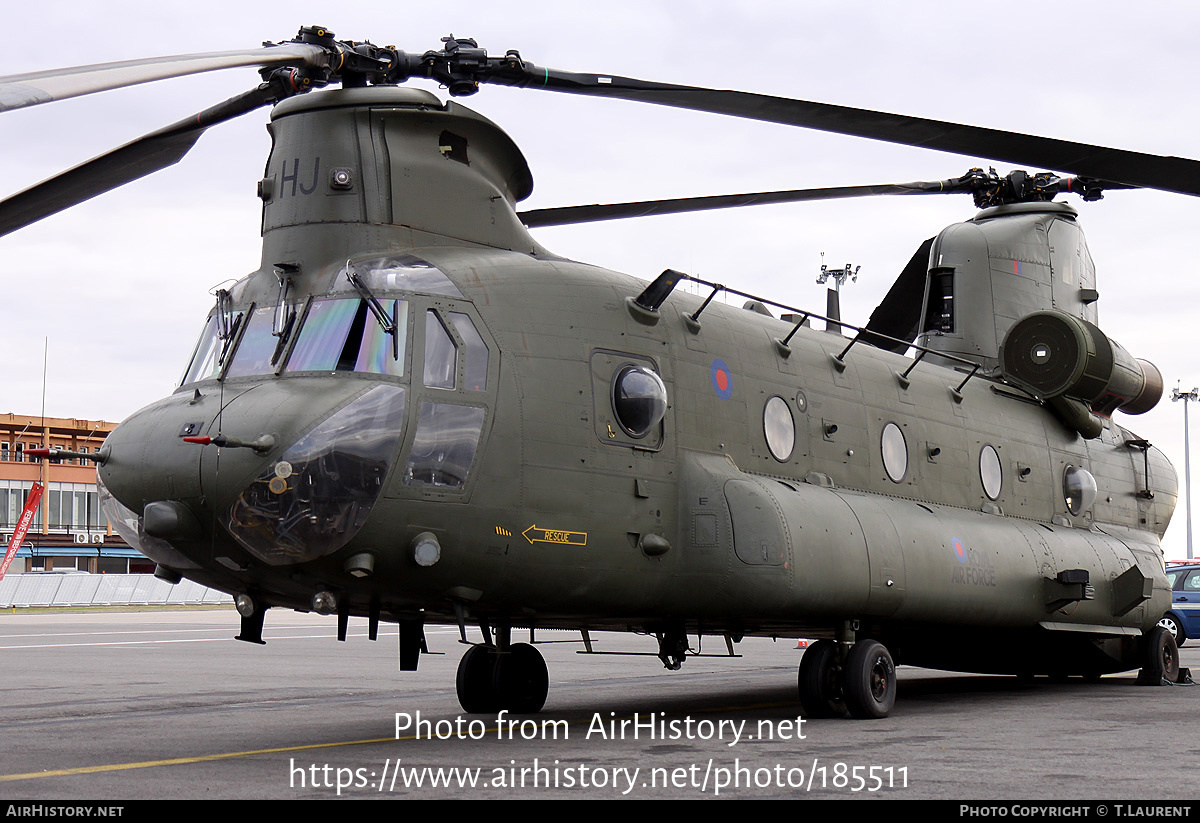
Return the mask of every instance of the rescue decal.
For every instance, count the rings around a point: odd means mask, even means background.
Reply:
[[[587,532],[582,532],[546,529],[533,525],[521,532],[531,545],[536,542],[543,542],[570,545],[585,546],[587,542]]]

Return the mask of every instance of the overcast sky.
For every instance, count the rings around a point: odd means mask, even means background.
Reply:
[[[293,37],[300,25],[325,24],[341,38],[367,39],[416,53],[436,47],[445,34],[474,37],[494,55],[513,48],[539,66],[774,94],[955,121],[1166,155],[1199,157],[1196,91],[1200,5],[1184,2],[801,2],[602,2],[343,3],[336,15],[327,4],[295,0],[283,6],[218,0],[198,6],[152,2],[68,2],[10,8],[0,74],[159,55],[245,48]],[[42,407],[42,351],[49,338],[45,411],[55,416],[118,420],[175,388],[212,302],[211,287],[257,269],[259,203],[254,194],[269,148],[263,111],[210,131],[181,164],[0,240],[0,344],[3,348],[0,412],[39,413]],[[491,87],[466,102],[506,129],[526,154],[536,183],[527,207],[955,177],[986,160],[628,103]],[[945,226],[974,214],[968,197],[861,200],[758,208],[539,230],[540,241],[558,254],[650,278],[668,266],[794,305],[823,308],[823,288],[814,282],[824,250],[827,264],[863,266],[844,298],[845,319],[862,324],[917,246]],[[1168,396],[1149,414],[1120,421],[1165,450],[1183,478],[1182,407],[1168,399],[1178,380],[1185,391],[1200,382],[1196,234],[1200,205],[1196,198],[1139,191],[1110,193],[1101,203],[1075,202],[1098,269],[1101,327],[1131,352],[1160,366]],[[13,112],[0,118],[5,195],[256,84],[252,70],[201,75]],[[1186,554],[1182,504],[1165,544],[1169,558]]]

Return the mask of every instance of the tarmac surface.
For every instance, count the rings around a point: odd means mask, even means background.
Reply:
[[[335,618],[276,611],[267,614],[264,647],[233,641],[239,622],[233,610],[139,613],[0,613],[0,800],[116,800],[204,798],[778,798],[1168,801],[1200,798],[1196,720],[1200,715],[1200,687],[1139,687],[1132,672],[1092,682],[961,675],[900,667],[896,710],[883,720],[801,720],[795,682],[801,652],[791,640],[746,639],[737,648],[740,659],[694,658],[672,673],[651,656],[581,656],[576,634],[538,632],[550,673],[550,694],[542,714],[513,717],[463,714],[453,682],[463,648],[449,626],[426,629],[431,651],[416,672],[397,672],[395,626],[382,626],[378,643],[367,640],[365,621],[351,620],[349,641],[337,643]],[[654,642],[643,636],[597,634],[596,650],[654,652]],[[1200,642],[1182,648],[1181,661],[1200,676]],[[706,638],[704,652],[724,654],[720,639]]]

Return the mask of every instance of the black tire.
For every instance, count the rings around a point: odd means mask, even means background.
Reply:
[[[840,672],[837,663],[837,644],[830,640],[818,640],[806,649],[800,662],[798,674],[798,689],[804,716],[811,719],[844,716],[845,708],[840,680]]]
[[[1186,633],[1176,617],[1172,614],[1168,613],[1158,622],[1158,626],[1162,627],[1174,638],[1177,648],[1183,646],[1187,638]]]
[[[894,706],[896,697],[896,669],[892,658],[884,644],[874,640],[863,640],[854,645],[847,658],[843,674],[846,706],[853,717],[863,719],[882,718],[887,716]]]
[[[544,659],[538,650],[531,645],[522,643],[510,646],[508,652],[497,654],[493,678],[493,688],[500,708],[516,714],[537,713],[543,708],[548,692],[548,672]]]
[[[1157,626],[1144,636],[1143,657],[1143,667],[1139,675],[1139,682],[1148,685],[1161,685],[1162,681],[1177,682],[1179,675],[1179,652],[1173,637],[1164,627]]]
[[[490,713],[498,711],[500,707],[494,688],[497,655],[490,646],[479,644],[471,646],[460,660],[456,678],[456,688],[460,705],[466,713]]]

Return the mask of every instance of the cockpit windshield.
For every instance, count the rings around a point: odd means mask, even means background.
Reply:
[[[469,314],[455,310],[458,304],[433,308],[420,294],[461,297],[459,290],[439,269],[409,254],[347,263],[333,281],[329,294],[291,303],[283,292],[280,306],[258,304],[235,312],[221,300],[210,315],[181,385],[216,379],[314,372],[356,372],[406,379],[411,367],[426,387],[452,391],[487,391],[491,357],[489,347]],[[413,366],[407,364],[414,348],[419,361]],[[414,297],[384,296],[400,290]]]
[[[250,312],[246,328],[234,354],[234,358],[226,373],[226,377],[239,377],[269,373],[274,370],[272,364],[275,360],[280,341],[273,333],[274,307],[260,307]]]
[[[408,314],[407,301],[400,300],[383,301],[390,318],[394,318],[396,343],[393,347],[392,333],[386,331],[370,312],[368,302],[362,299],[329,299],[314,301],[310,307],[285,371],[356,371],[403,376],[407,335]]]

